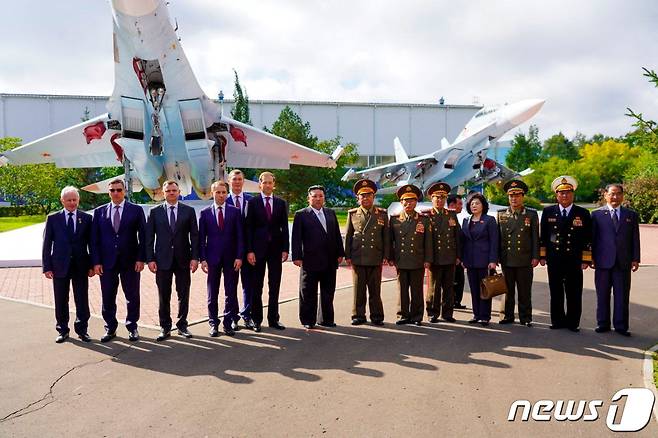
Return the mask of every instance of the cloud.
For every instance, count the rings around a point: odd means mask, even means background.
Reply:
[[[546,98],[547,104],[531,122],[539,126],[541,138],[561,131],[571,137],[574,133],[620,135],[631,129],[631,122],[624,114],[629,106],[648,115],[657,116],[658,91],[642,77],[641,66],[658,69],[658,47],[653,43],[657,37],[658,4],[651,0],[623,2],[609,0],[532,2],[520,1],[481,1],[463,2],[411,0],[403,3],[390,1],[373,2],[344,0],[301,2],[296,0],[223,2],[212,0],[171,0],[170,14],[178,23],[182,45],[203,89],[213,98],[221,88],[228,97],[232,94],[234,67],[252,99],[309,100],[432,103],[444,95],[447,103],[469,104],[476,95],[482,104],[504,103],[530,97]],[[0,91],[87,94],[108,94],[112,90],[111,17],[107,2],[81,0],[46,2],[31,0],[13,3],[4,9],[7,25],[1,29],[0,50],[5,55],[0,80]]]

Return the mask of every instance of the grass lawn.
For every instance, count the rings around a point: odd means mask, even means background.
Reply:
[[[46,221],[45,220],[45,215],[33,215],[31,216],[7,217],[0,217],[0,232],[8,231],[30,225]]]
[[[654,379],[654,383],[657,389],[658,389],[658,353],[654,353],[653,356],[654,371],[653,375]]]

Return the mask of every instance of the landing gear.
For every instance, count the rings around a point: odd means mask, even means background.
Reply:
[[[217,141],[212,148],[213,169],[214,177],[214,181],[223,181],[225,177],[225,166],[226,162],[224,158],[221,144]]]
[[[123,161],[124,173],[124,177],[126,189],[126,200],[131,201],[133,196],[133,184],[132,169],[130,161],[124,156]]]

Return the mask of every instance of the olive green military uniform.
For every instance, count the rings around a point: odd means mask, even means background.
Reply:
[[[539,259],[539,224],[538,215],[535,210],[524,207],[521,211],[513,212],[510,208],[498,211],[498,223],[500,239],[500,260],[508,291],[501,305],[501,320],[514,321],[515,289],[518,289],[518,303],[519,319],[522,324],[531,323],[532,317],[531,292],[533,277],[532,259]]]
[[[391,249],[390,260],[394,260],[397,268],[399,289],[398,316],[403,319],[413,322],[421,322],[423,317],[423,293],[424,263],[431,263],[433,258],[431,225],[428,217],[415,212],[412,216],[408,216],[404,211],[398,216],[391,216],[390,221]]]
[[[370,318],[372,322],[380,322],[384,320],[384,314],[381,293],[382,262],[388,255],[390,251],[390,240],[389,223],[386,210],[376,207],[367,210],[361,207],[348,210],[347,229],[345,240],[345,248],[346,258],[351,260],[353,276],[353,304],[352,319],[366,321],[366,302],[369,303]]]
[[[440,210],[433,208],[429,213],[429,218],[432,234],[433,262],[430,268],[429,285],[426,301],[426,307],[429,318],[434,317],[452,318],[454,303],[454,280],[456,259],[461,258],[461,228],[454,212],[444,208]]]

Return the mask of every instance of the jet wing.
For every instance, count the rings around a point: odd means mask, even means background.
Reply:
[[[114,166],[121,165],[117,155],[112,147],[111,140],[114,134],[121,131],[108,128],[109,115],[105,114],[31,142],[9,151],[2,153],[8,163],[17,165],[30,164],[55,163],[57,167],[70,168],[80,168]]]
[[[218,134],[227,140],[226,155],[227,163],[232,167],[288,169],[291,164],[319,167],[325,167],[336,168],[336,163],[332,156],[303,146],[229,118],[222,116]]]

